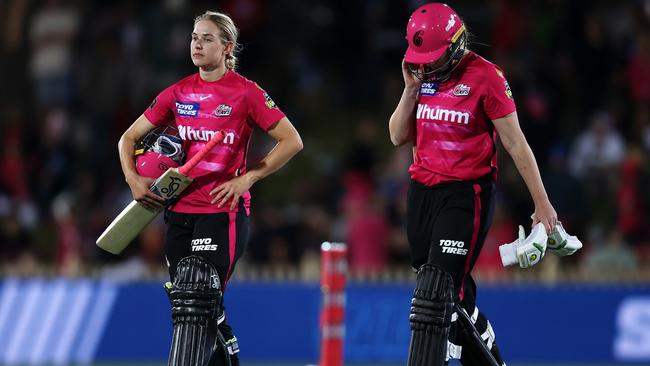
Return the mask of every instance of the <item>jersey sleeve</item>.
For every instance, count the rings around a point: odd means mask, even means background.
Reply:
[[[492,70],[488,70],[485,82],[486,88],[485,94],[483,100],[483,107],[486,114],[491,120],[494,120],[505,116],[515,111],[516,108],[510,87],[502,71],[498,67],[493,66]]]
[[[144,112],[145,117],[153,124],[156,126],[162,126],[174,118],[174,109],[173,86],[171,86],[159,93],[154,99],[148,108]]]
[[[277,122],[286,116],[277,106],[266,91],[265,91],[255,83],[251,82],[248,86],[247,96],[248,102],[248,116],[253,123],[257,125],[265,131],[272,127]]]

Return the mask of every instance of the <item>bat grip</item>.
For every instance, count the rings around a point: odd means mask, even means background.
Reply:
[[[188,161],[185,164],[178,168],[178,171],[183,175],[187,176],[192,169],[215,147],[217,143],[223,139],[224,135],[223,131],[217,131],[213,137]]]

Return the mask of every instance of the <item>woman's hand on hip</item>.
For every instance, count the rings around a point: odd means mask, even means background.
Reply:
[[[222,207],[227,202],[231,200],[230,210],[234,210],[241,196],[253,186],[253,181],[249,175],[246,174],[236,177],[220,185],[211,191],[209,195],[215,195],[211,202],[213,204],[218,202],[218,208]]]

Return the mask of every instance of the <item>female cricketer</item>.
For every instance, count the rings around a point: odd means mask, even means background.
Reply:
[[[152,129],[170,124],[176,128],[187,158],[191,158],[216,133],[223,134],[223,138],[192,171],[194,181],[165,212],[167,228],[164,248],[172,284],[167,289],[171,299],[174,328],[169,365],[238,365],[238,345],[223,311],[222,294],[238,260],[242,254],[249,235],[250,189],[253,184],[282,167],[303,147],[299,133],[265,91],[235,71],[238,48],[238,31],[230,16],[217,12],[207,11],[195,19],[190,44],[191,59],[198,71],[163,90],[153,101],[149,107],[123,134],[118,145],[122,170],[135,200],[148,207],[159,207],[164,204],[163,199],[149,190],[152,179],[138,175],[134,161],[134,146]],[[258,126],[278,142],[259,163],[247,170],[246,158],[253,127]]]
[[[401,65],[405,86],[402,96],[388,124],[392,143],[397,146],[412,142],[414,160],[409,169],[411,180],[407,201],[407,232],[411,253],[412,265],[418,272],[410,318],[412,332],[408,364],[414,366],[444,365],[451,358],[459,358],[464,365],[505,365],[494,342],[494,333],[489,322],[476,306],[476,285],[470,273],[480,252],[492,219],[497,168],[496,143],[497,133],[524,180],[534,202],[533,226],[541,221],[549,234],[556,224],[557,215],[546,194],[535,158],[520,128],[512,93],[502,70],[467,48],[467,32],[461,18],[447,4],[429,3],[413,11],[407,26],[408,47]]]

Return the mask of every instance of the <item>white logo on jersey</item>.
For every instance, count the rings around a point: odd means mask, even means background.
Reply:
[[[182,140],[208,141],[213,137],[216,132],[214,131],[202,129],[195,129],[190,126],[178,125],[179,136],[180,136]],[[235,136],[234,132],[227,132],[224,137],[222,142],[226,144],[234,144],[234,140]]]
[[[232,111],[232,107],[226,104],[222,104],[217,107],[218,108],[214,111],[214,115],[218,117],[223,117],[228,116],[230,115]]]
[[[469,93],[471,89],[472,88],[464,84],[460,84],[453,88],[453,94],[456,96],[465,96],[469,95]]]
[[[450,20],[449,18],[447,26],[445,27],[445,31],[448,32],[455,24],[455,16],[454,14],[450,14]]]
[[[437,107],[438,106],[431,107],[425,104],[418,104],[416,116],[417,119],[421,119],[438,120],[448,122],[454,122],[460,124],[462,123],[467,124],[469,123],[470,116],[469,112],[463,112],[441,108]]]
[[[234,144],[234,141],[235,135],[233,132],[229,132],[225,134],[223,141],[223,143],[230,144]]]
[[[199,96],[199,101],[202,101],[207,99],[211,97],[211,95],[201,95],[203,96]]]
[[[192,251],[216,251],[218,246],[219,245],[213,244],[211,244],[212,240],[211,238],[201,238],[199,239],[193,239],[191,242]]]
[[[443,253],[461,255],[465,255],[468,253],[468,249],[464,249],[465,242],[459,241],[440,239],[440,244]]]

